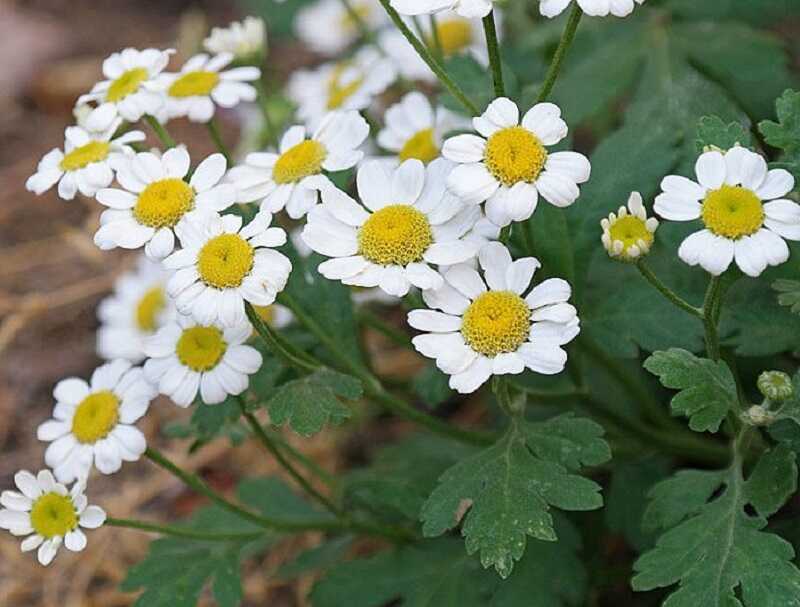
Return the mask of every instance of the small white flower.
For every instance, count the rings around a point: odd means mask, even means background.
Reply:
[[[238,395],[245,391],[249,383],[248,376],[257,372],[263,362],[259,351],[245,343],[252,333],[252,326],[247,322],[232,328],[222,328],[215,325],[200,325],[188,316],[179,315],[177,319],[160,330],[146,341],[145,351],[149,358],[145,364],[144,369],[147,379],[158,387],[159,392],[168,396],[179,406],[186,407],[192,404],[199,390],[203,402],[210,405],[223,402],[228,395]]]
[[[493,375],[522,373],[525,368],[548,376],[563,371],[568,356],[561,347],[579,334],[579,320],[575,309],[568,301],[572,289],[566,281],[556,278],[547,279],[528,291],[534,273],[540,265],[537,259],[529,257],[513,261],[507,249],[501,243],[489,243],[480,251],[479,258],[484,276],[468,265],[455,266],[444,273],[445,283],[440,289],[422,291],[423,298],[428,306],[437,310],[414,310],[409,313],[408,320],[411,326],[426,333],[413,338],[414,347],[425,356],[435,359],[439,369],[450,376],[449,386],[461,393],[473,393]]]
[[[298,38],[313,51],[325,55],[336,55],[343,51],[357,40],[361,34],[358,23],[340,0],[320,0],[301,9],[295,17],[295,30]],[[350,5],[363,23],[372,31],[387,22],[388,18],[382,7],[374,0],[351,0]]]
[[[648,253],[654,240],[654,235],[659,224],[657,218],[648,218],[640,192],[632,192],[628,200],[627,206],[620,206],[617,213],[610,213],[608,217],[601,220],[601,225],[603,232],[601,239],[603,245],[611,257],[620,259],[624,261],[633,261]]]
[[[426,97],[419,92],[411,92],[406,95],[396,104],[387,109],[385,117],[386,126],[378,133],[377,140],[378,144],[385,149],[396,153],[400,162],[410,159],[417,159],[427,163],[439,157],[444,135],[453,130],[468,128],[469,121],[440,106],[434,110]]]
[[[166,284],[169,274],[160,263],[156,263],[141,255],[134,270],[124,274],[116,280],[113,293],[100,302],[97,312],[100,323],[96,338],[98,355],[107,360],[122,358],[135,363],[144,359],[143,340],[161,327],[174,316],[175,311],[174,302],[167,296]]]
[[[519,122],[519,110],[514,102],[506,98],[498,98],[492,102],[482,116],[473,118],[473,125],[480,135],[466,134],[450,138],[444,143],[443,156],[459,164],[448,177],[448,187],[466,202],[476,204],[486,201],[486,215],[497,225],[504,226],[514,221],[524,221],[534,213],[540,194],[553,205],[563,207],[573,204],[580,194],[578,185],[588,180],[591,168],[588,159],[581,154],[569,151],[551,153],[545,148],[559,142],[567,135],[568,129],[557,106],[551,103],[540,103],[533,106]]]
[[[594,16],[608,16],[609,14],[618,17],[626,17],[632,13],[636,4],[641,5],[646,0],[575,0],[586,15]],[[560,15],[569,5],[574,0],[539,0],[540,4],[540,11],[543,16],[551,18]]]
[[[446,190],[445,177],[453,165],[444,159],[437,159],[425,167],[419,160],[411,159],[392,170],[385,162],[375,161],[364,163],[357,172],[357,187],[361,205],[336,188],[322,190],[322,204],[310,212],[303,234],[304,241],[315,251],[332,259],[319,265],[319,272],[327,278],[349,285],[380,288],[389,295],[404,296],[412,285],[425,290],[442,286],[443,278],[429,264],[446,265],[464,262],[475,256],[478,247],[462,239],[480,217],[480,210],[475,206],[464,207],[458,199]]]
[[[263,53],[266,43],[266,27],[263,19],[251,16],[247,16],[242,22],[232,22],[226,28],[214,27],[209,35],[203,42],[204,49],[212,54],[229,53],[238,59],[250,59]]]
[[[88,542],[82,529],[97,529],[106,521],[106,512],[98,506],[90,505],[84,493],[85,479],[77,481],[69,491],[63,484],[56,482],[50,470],[41,470],[36,476],[25,470],[16,473],[14,478],[18,491],[4,490],[0,496],[0,526],[16,536],[27,536],[21,543],[22,552],[27,552],[38,549],[37,556],[40,563],[46,567],[52,562],[62,544],[70,551],[81,552]]]
[[[159,260],[174,250],[174,227],[188,213],[195,210],[222,211],[235,202],[236,190],[232,185],[219,183],[226,172],[226,160],[222,154],[212,154],[197,166],[188,183],[184,179],[190,168],[190,156],[184,147],[177,147],[166,151],[160,158],[151,152],[140,153],[125,159],[117,169],[117,180],[123,189],[106,188],[97,192],[97,200],[109,208],[101,216],[101,225],[94,237],[95,245],[104,250],[116,248],[135,249],[144,246],[146,255]]]
[[[254,102],[257,96],[256,88],[250,82],[258,80],[261,75],[259,68],[251,66],[236,67],[225,71],[220,71],[233,61],[234,55],[230,53],[222,53],[213,57],[203,54],[195,55],[186,62],[179,73],[162,74],[158,80],[159,86],[163,88],[165,96],[165,106],[159,116],[160,122],[179,117],[185,117],[194,122],[206,123],[214,117],[215,105],[225,108],[232,108],[243,102]]]
[[[327,63],[313,70],[298,70],[291,76],[287,88],[288,95],[298,106],[297,115],[310,129],[314,129],[329,112],[336,110],[363,110],[369,107],[375,97],[383,92],[395,81],[397,74],[394,64],[391,60],[383,56],[373,47],[365,47],[357,52],[353,57],[334,63]]]
[[[722,274],[734,260],[741,270],[749,276],[758,276],[769,266],[779,265],[789,259],[789,249],[784,239],[800,241],[800,205],[784,198],[794,187],[795,181],[791,174],[782,169],[769,170],[763,157],[743,147],[737,146],[724,153],[710,150],[699,157],[695,169],[698,182],[679,176],[668,176],[661,183],[662,192],[655,200],[655,211],[665,219],[677,221],[701,220],[706,228],[685,238],[679,249],[679,257],[690,266],[699,265],[714,276]]]
[[[119,470],[123,461],[137,461],[146,448],[145,436],[132,425],[147,412],[150,402],[156,395],[154,388],[145,379],[141,367],[132,367],[129,361],[119,359],[96,368],[89,383],[79,378],[69,378],[61,381],[55,386],[53,394],[56,401],[52,419],[41,424],[37,430],[37,439],[51,443],[45,453],[45,461],[61,482],[70,482],[75,479],[87,477],[93,465],[103,474],[111,474]]]
[[[391,0],[391,6],[399,13],[405,15],[414,15],[431,14],[446,10],[453,10],[463,17],[468,18],[482,18],[489,14],[493,7],[493,0]]]
[[[146,138],[144,133],[137,130],[129,131],[114,139],[114,134],[121,124],[121,119],[115,119],[105,130],[97,132],[90,131],[81,126],[70,126],[65,131],[65,142],[63,151],[56,148],[47,153],[39,162],[36,173],[27,179],[26,188],[39,196],[58,182],[58,195],[65,200],[72,200],[77,192],[89,197],[94,197],[98,190],[109,186],[113,182],[115,165],[123,155],[135,153],[130,143],[142,141]]]
[[[78,107],[91,102],[97,106],[86,118],[86,127],[93,131],[103,131],[118,117],[132,123],[137,121],[145,115],[156,115],[164,104],[164,96],[155,82],[156,78],[166,67],[173,50],[163,51],[151,48],[142,50],[128,48],[113,54],[104,60],[102,70],[106,79],[95,84],[90,93],[81,96],[77,102]]]
[[[281,139],[278,153],[267,152],[248,154],[243,165],[235,167],[229,172],[227,180],[236,185],[238,202],[246,203],[261,200],[261,208],[273,213],[285,209],[292,219],[303,217],[316,204],[319,190],[335,186],[322,171],[341,171],[355,166],[363,157],[363,153],[357,149],[369,135],[369,124],[356,112],[331,112],[309,139],[304,126],[294,126],[288,129]]]
[[[244,301],[263,307],[272,304],[287,282],[292,266],[288,258],[272,248],[286,244],[286,233],[282,228],[270,227],[272,215],[262,210],[248,225],[242,227],[242,217],[231,214],[221,216],[215,213],[192,213],[176,226],[176,233],[183,248],[164,259],[164,266],[175,271],[168,282],[167,289],[182,314],[190,315],[203,325],[218,324],[227,327],[236,327],[246,322]]]

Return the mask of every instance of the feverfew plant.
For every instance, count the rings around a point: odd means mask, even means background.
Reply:
[[[160,533],[144,560],[130,570],[122,588],[140,592],[137,607],[247,604],[239,569],[286,537],[300,534],[312,548],[270,576],[309,575],[307,603],[315,607],[534,606],[800,607],[800,570],[796,565],[797,455],[800,450],[800,194],[800,101],[785,48],[770,24],[800,14],[789,2],[685,2],[681,0],[314,0],[283,3],[263,0],[264,14],[214,30],[185,65],[169,65],[171,51],[124,49],[104,61],[100,83],[78,100],[81,120],[32,172],[27,188],[39,195],[56,186],[60,198],[88,197],[105,207],[94,240],[99,249],[138,249],[136,269],[125,273],[99,307],[98,354],[108,360],[86,381],[71,377],[55,384],[53,417],[37,426],[47,470],[20,473],[0,498],[0,523],[48,566],[62,544],[76,553],[87,544],[83,530],[102,525]],[[140,423],[158,394],[190,412],[165,434],[192,438],[192,449],[211,440],[252,438],[290,479],[242,479],[232,499],[161,454]],[[182,523],[114,518],[86,500],[95,473],[112,474],[142,459],[162,468],[213,503]],[[343,470],[313,461],[282,439],[283,431],[309,437],[334,428],[376,438]],[[312,51],[301,67],[280,77],[265,42],[295,36]],[[172,121],[189,118],[219,151],[205,158],[171,137]],[[248,114],[241,137],[258,145],[239,159],[219,122]],[[375,353],[386,342],[405,351],[402,365]]]

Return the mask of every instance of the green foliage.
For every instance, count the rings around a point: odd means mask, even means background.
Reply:
[[[698,121],[697,132],[697,152],[701,154],[706,146],[714,146],[723,150],[727,150],[738,145],[746,147],[752,146],[752,136],[740,122],[733,122],[726,124],[723,120],[716,116],[705,116]]]
[[[237,496],[241,502],[267,517],[278,519],[291,519],[295,521],[311,523],[330,521],[332,517],[329,513],[320,511],[296,494],[282,481],[275,477],[265,477],[261,478],[246,479],[240,482],[237,488]]]
[[[769,605],[800,606],[800,572],[793,563],[794,551],[789,543],[774,534],[765,532],[766,518],[775,512],[795,490],[797,473],[794,453],[783,447],[777,447],[762,457],[748,479],[744,480],[738,460],[727,470],[717,472],[683,471],[657,485],[652,492],[653,501],[645,516],[651,527],[665,530],[655,547],[637,560],[634,566],[637,572],[632,583],[635,590],[648,590],[679,584],[679,589],[672,593],[664,604],[670,607],[759,607]],[[752,507],[754,513],[747,512],[746,507]]]
[[[785,279],[781,279],[773,282],[773,289],[779,293],[778,298],[778,303],[789,308],[793,313],[800,314],[800,281]]]
[[[449,386],[449,377],[438,369],[435,364],[429,363],[424,368],[413,380],[414,391],[425,404],[431,407],[435,407],[443,403],[453,396],[454,392]]]
[[[685,350],[673,348],[667,351],[656,352],[645,361],[644,365],[647,370],[658,376],[665,387],[682,390],[671,400],[671,406],[674,413],[684,415],[689,418],[689,427],[698,432],[710,431],[716,432],[728,412],[735,407],[738,400],[735,380],[726,363],[697,357]]]
[[[543,423],[533,423],[515,419],[497,443],[473,456],[462,460],[443,474],[439,484],[422,507],[423,534],[427,537],[435,537],[461,524],[468,554],[479,552],[483,567],[493,566],[503,579],[511,574],[515,562],[523,556],[528,536],[541,540],[555,541],[557,537],[549,511],[551,506],[566,510],[590,510],[602,506],[598,484],[575,473],[582,465],[599,465],[610,458],[609,448],[602,438],[602,429],[593,422],[565,415]]]
[[[776,103],[778,122],[766,120],[759,123],[759,128],[766,142],[773,147],[778,148],[783,152],[779,165],[792,172],[796,179],[800,179],[800,91],[786,90]]]

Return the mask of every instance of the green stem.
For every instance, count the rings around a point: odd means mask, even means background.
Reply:
[[[563,61],[570,46],[574,38],[583,13],[578,3],[574,2],[573,7],[568,18],[567,24],[557,47],[536,102],[543,102],[548,98],[558,77]]]
[[[264,532],[242,533],[221,533],[205,532],[200,530],[174,525],[165,525],[130,519],[107,518],[104,524],[109,526],[132,529],[195,540],[221,542],[252,541],[264,537]]]
[[[222,153],[226,160],[228,168],[230,168],[232,163],[232,158],[223,140],[217,124],[213,116],[206,124],[208,130],[211,138],[220,153]]]
[[[329,487],[336,487],[337,481],[332,474],[323,468],[312,459],[301,452],[292,445],[282,436],[278,433],[265,430],[270,437],[273,443],[278,445],[285,451],[303,467],[317,477]]]
[[[266,139],[265,143],[269,145],[273,145],[277,146],[277,131],[273,123],[269,112],[268,99],[262,79],[258,79],[253,83],[257,92],[257,102],[264,120],[264,130],[266,133]]]
[[[469,99],[461,88],[450,77],[439,62],[434,58],[422,42],[413,34],[397,12],[390,6],[390,0],[379,0],[381,4],[395,25],[412,46],[418,54],[434,73],[443,85],[464,107],[472,116],[477,116],[479,113],[477,106]]]
[[[248,318],[258,334],[267,344],[275,354],[290,366],[295,368],[303,372],[309,372],[313,371],[320,366],[318,362],[312,360],[310,356],[300,351],[291,344],[284,342],[273,330],[269,325],[260,318],[251,304],[246,301],[245,310]]]
[[[646,263],[644,259],[640,258],[635,265],[644,278],[663,295],[663,296],[677,307],[698,318],[703,318],[703,310],[690,304],[679,296],[662,282],[649,267]]]
[[[493,79],[495,97],[505,97],[505,92],[502,70],[502,65],[493,9],[482,20]]]
[[[719,316],[721,285],[721,280],[719,276],[713,276],[709,283],[703,306],[703,319],[705,331],[705,339],[707,354],[711,360],[719,360],[720,356],[720,349],[718,329],[717,324]]]
[[[375,314],[364,308],[360,308],[356,315],[358,322],[377,331],[385,336],[393,342],[402,347],[413,350],[414,348],[410,338],[407,334],[390,325],[384,321]]]
[[[160,124],[156,118],[150,115],[145,115],[144,118],[161,142],[163,146],[167,149],[175,147],[176,143],[164,126]]]

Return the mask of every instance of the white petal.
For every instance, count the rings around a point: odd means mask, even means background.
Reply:
[[[520,295],[528,289],[534,273],[541,265],[537,258],[527,257],[515,261],[507,268],[506,275],[506,280],[507,288],[517,294]]]
[[[484,157],[486,142],[483,138],[470,134],[464,134],[446,139],[442,149],[442,155],[449,160],[460,163],[473,163],[482,161]]]
[[[90,505],[81,513],[79,520],[80,526],[89,529],[94,529],[100,527],[106,521],[106,514],[104,510],[98,506]]]
[[[534,309],[553,304],[567,302],[571,295],[571,287],[567,281],[559,278],[552,278],[544,281],[532,289],[530,293],[525,299],[530,308]]]
[[[486,291],[486,285],[476,270],[468,265],[464,264],[460,264],[449,269],[445,274],[445,278],[449,284],[454,287],[468,299],[473,300]]]
[[[462,394],[471,393],[476,390],[492,376],[492,363],[490,359],[481,356],[476,358],[472,364],[465,370],[455,375],[451,376],[449,383],[451,388]]]
[[[461,327],[461,317],[454,316],[431,310],[417,309],[409,312],[408,317],[408,321],[409,325],[418,330],[440,333],[459,331]]]
[[[772,200],[780,198],[784,196],[794,188],[795,181],[793,176],[787,171],[783,169],[774,169],[769,171],[764,182],[756,191],[756,195],[762,200]]]
[[[521,346],[517,352],[524,362],[527,367],[534,371],[542,374],[551,375],[559,373],[563,370],[567,360],[567,356],[565,351],[557,346],[546,345],[538,346],[534,343],[526,343]]]
[[[508,288],[506,281],[506,272],[512,261],[511,255],[505,246],[496,242],[492,242],[485,245],[479,252],[479,259],[481,267],[484,269],[484,277],[488,286],[492,290],[507,290]]]
[[[706,188],[710,190],[714,190],[720,188],[725,182],[727,171],[725,159],[721,153],[717,151],[710,151],[701,155],[696,162],[695,170],[699,183]]]
[[[74,552],[80,552],[86,547],[87,539],[84,533],[80,529],[76,529],[67,533],[64,539],[64,544],[67,549]]]
[[[568,127],[561,117],[561,111],[555,104],[549,103],[538,103],[531,108],[525,115],[522,122],[523,127],[535,134],[542,143],[547,146],[556,144],[564,138],[568,132]]]
[[[200,163],[191,177],[190,184],[197,192],[203,192],[209,189],[218,183],[222,178],[228,165],[223,154],[217,153],[211,155]]]

